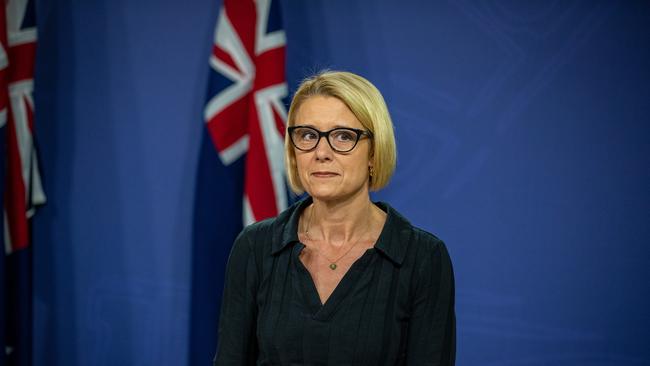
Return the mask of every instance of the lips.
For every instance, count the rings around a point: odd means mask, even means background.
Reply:
[[[311,175],[317,178],[328,178],[338,176],[338,174],[333,172],[323,171],[319,171],[311,173]]]

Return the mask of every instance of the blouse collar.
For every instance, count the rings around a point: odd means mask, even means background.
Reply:
[[[395,265],[400,266],[404,259],[409,242],[413,233],[413,228],[409,221],[388,204],[383,202],[375,202],[374,204],[387,213],[387,218],[381,233],[375,245],[375,249],[392,261]],[[300,215],[303,210],[312,203],[312,198],[309,197],[297,202],[283,212],[276,219],[275,224],[277,226],[273,232],[281,231],[281,237],[275,240],[272,245],[272,255],[276,255],[288,246],[299,242],[298,233],[298,227]]]

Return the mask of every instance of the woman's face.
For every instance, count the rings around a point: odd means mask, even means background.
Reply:
[[[370,140],[364,137],[360,139],[354,149],[346,153],[335,152],[323,136],[315,149],[305,152],[294,148],[298,174],[303,187],[307,193],[315,199],[330,201],[344,200],[359,194],[368,195],[368,169],[371,164],[369,160]],[[297,112],[294,125],[310,126],[322,132],[341,127],[353,128],[363,130],[365,129],[348,107],[339,98],[322,96],[313,96],[302,103]]]

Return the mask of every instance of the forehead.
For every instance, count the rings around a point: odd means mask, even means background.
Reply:
[[[320,129],[326,129],[338,127],[344,127],[361,128],[363,127],[356,117],[343,101],[335,97],[323,96],[312,96],[302,103],[297,112],[295,120],[295,125],[310,125]]]

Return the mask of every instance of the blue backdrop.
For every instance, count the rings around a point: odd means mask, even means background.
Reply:
[[[375,197],[390,202],[415,223],[446,240],[457,272],[458,365],[650,365],[650,214],[650,3],[629,1],[435,1],[286,0],[282,2],[288,41],[288,77],[292,91],[305,75],[325,67],[355,71],[373,81],[385,95],[394,120],[399,152],[398,168],[391,185]],[[48,205],[40,210],[35,221],[35,365],[185,365],[188,359],[192,207],[210,48],[219,1],[121,0],[38,2],[39,44],[36,86],[37,129]],[[226,257],[216,260],[214,266],[223,266]]]

